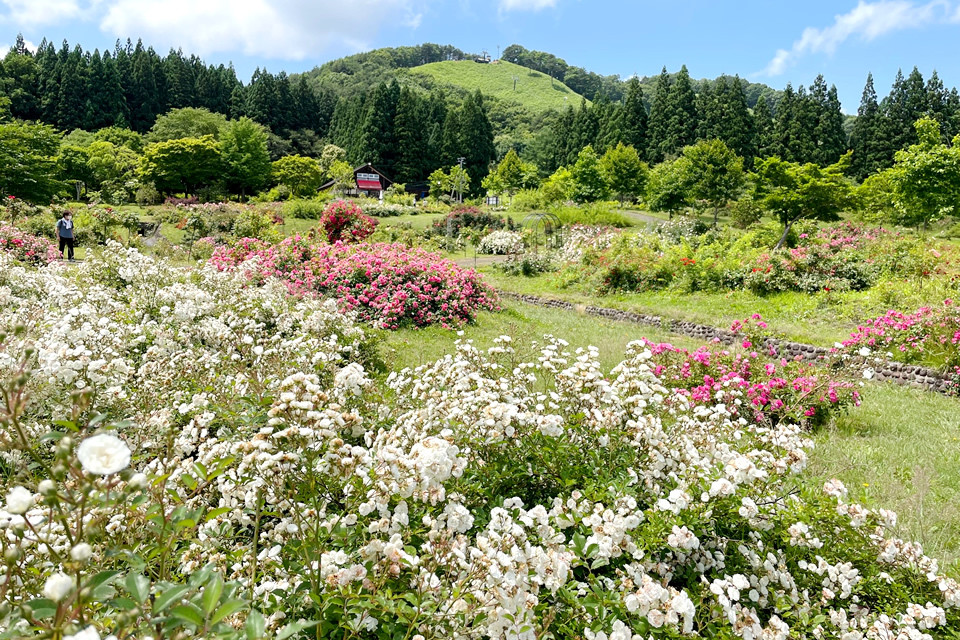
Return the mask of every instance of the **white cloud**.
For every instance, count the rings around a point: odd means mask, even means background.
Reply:
[[[500,0],[499,7],[501,11],[539,11],[546,8],[552,8],[556,6],[558,0]]]
[[[791,49],[779,49],[764,71],[767,76],[781,75],[796,59],[810,53],[822,53],[831,54],[850,37],[856,36],[865,42],[895,31],[917,28],[946,20],[951,7],[946,0],[936,0],[920,5],[908,0],[880,0],[872,3],[861,0],[857,6],[848,13],[836,16],[833,24],[821,29],[810,27],[804,30],[799,40],[794,42]]]
[[[100,22],[102,30],[118,37],[139,37],[155,46],[176,46],[197,54],[240,51],[247,55],[284,59],[300,59],[319,52],[332,45],[343,45],[357,49],[363,48],[366,38],[372,36],[379,27],[389,22],[396,22],[414,28],[419,24],[420,14],[412,0],[245,0],[105,0],[106,9]]]
[[[80,17],[83,12],[78,0],[0,0],[0,4],[6,7],[7,11],[2,18],[4,22],[11,22],[18,27],[29,27],[53,24]]]

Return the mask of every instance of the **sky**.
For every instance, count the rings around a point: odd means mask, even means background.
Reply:
[[[31,46],[44,39],[82,45],[85,49],[112,48],[117,39],[141,40],[161,53],[175,47],[215,64],[232,62],[244,82],[257,67],[292,73],[305,71],[332,59],[370,49],[430,42],[453,45],[467,52],[486,50],[494,57],[510,43],[552,53],[572,64],[605,75],[656,75],[664,65],[673,72],[685,64],[695,79],[734,74],[781,89],[788,83],[809,85],[819,73],[838,88],[844,111],[855,114],[868,71],[873,73],[880,98],[887,94],[899,67],[907,73],[916,65],[926,79],[935,68],[947,87],[960,85],[960,0],[916,2],[909,0],[807,0],[803,2],[776,0],[658,0],[319,0],[0,0],[0,45],[5,51],[20,32]]]

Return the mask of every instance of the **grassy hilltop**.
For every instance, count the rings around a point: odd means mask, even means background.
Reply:
[[[488,64],[465,60],[436,62],[408,69],[411,76],[428,76],[435,84],[455,86],[471,91],[479,90],[486,96],[492,96],[499,100],[518,103],[535,113],[561,109],[567,104],[578,105],[582,97],[562,83],[542,73],[505,61]],[[514,78],[516,78],[516,90],[514,90]]]

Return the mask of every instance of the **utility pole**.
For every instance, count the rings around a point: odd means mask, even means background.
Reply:
[[[459,181],[458,190],[459,202],[462,203],[463,199],[463,168],[466,158],[464,157],[458,157],[458,163],[460,170],[458,177],[458,183]]]

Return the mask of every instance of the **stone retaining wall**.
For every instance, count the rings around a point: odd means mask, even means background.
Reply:
[[[653,315],[589,305],[581,305],[555,299],[503,291],[498,291],[501,297],[537,306],[581,313],[617,321],[657,327],[674,334],[683,335],[707,342],[717,340],[724,344],[734,343],[735,336],[732,332],[715,327]],[[923,367],[891,361],[885,361],[874,366],[875,374],[873,379],[945,394],[950,386],[950,380],[941,372]],[[768,339],[765,346],[773,348],[780,356],[790,359],[799,356],[808,361],[816,361],[829,354],[831,349],[812,345],[776,339]]]

